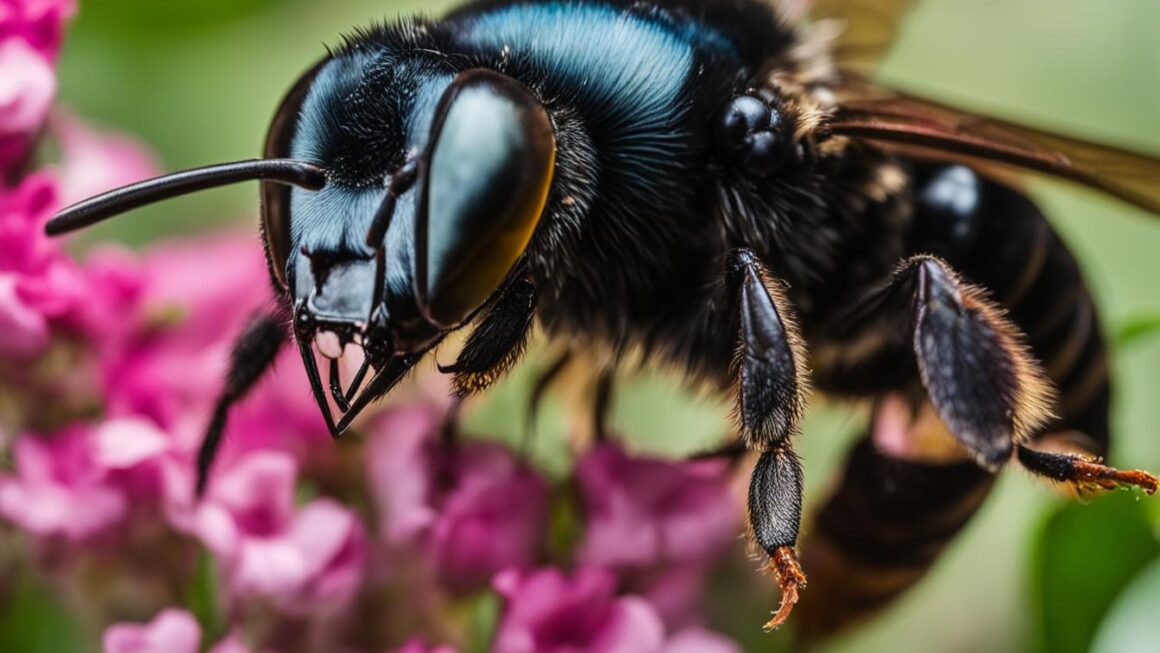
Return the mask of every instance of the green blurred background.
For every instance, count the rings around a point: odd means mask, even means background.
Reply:
[[[1125,491],[1085,506],[1069,506],[1023,472],[1011,468],[965,534],[953,544],[927,579],[873,623],[833,643],[827,650],[851,652],[913,650],[974,651],[1107,651],[1160,650],[1160,548],[1156,540],[1160,500],[1144,501]],[[83,0],[59,66],[62,102],[97,124],[134,133],[154,148],[167,170],[257,155],[274,105],[295,77],[351,27],[404,12],[439,13],[453,3],[388,0]],[[884,72],[886,79],[946,101],[1160,154],[1160,3],[1153,0],[925,0],[914,13]],[[1110,331],[1126,333],[1160,315],[1160,225],[1150,216],[1077,189],[1037,183],[1033,191],[1084,264]],[[724,430],[724,406],[684,401],[671,379],[643,377],[631,382],[618,394],[613,423],[642,448],[679,453],[699,448]],[[1114,364],[1117,383],[1115,464],[1160,470],[1160,444],[1155,423],[1160,382],[1160,338],[1144,335],[1118,344]],[[256,229],[256,188],[237,187],[172,202],[94,231],[88,238],[116,238],[139,244],[161,235],[201,231],[236,220]],[[833,406],[814,409],[798,447],[806,461],[809,499],[816,503],[861,421],[857,410]],[[502,385],[472,417],[479,428],[497,433],[517,433],[528,376],[525,372]],[[37,607],[29,606],[0,614],[0,632],[15,626]],[[539,449],[547,462],[559,460],[560,437]],[[776,647],[776,636],[746,641]],[[552,432],[550,411],[541,430]]]

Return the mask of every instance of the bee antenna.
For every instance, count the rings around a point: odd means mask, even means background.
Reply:
[[[325,170],[311,164],[290,159],[256,159],[213,165],[174,173],[116,189],[75,204],[58,212],[45,226],[45,232],[52,237],[87,227],[133,209],[167,199],[203,190],[251,180],[261,180],[296,186],[309,190],[319,190],[327,184]]]

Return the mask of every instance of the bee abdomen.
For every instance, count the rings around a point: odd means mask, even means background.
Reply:
[[[810,579],[810,591],[805,594],[798,614],[801,633],[807,639],[826,635],[869,616],[920,579],[948,543],[972,517],[990,489],[994,476],[970,462],[928,464],[905,461],[883,454],[868,436],[857,445],[849,457],[840,488],[817,514],[815,528],[803,547],[803,566]]]

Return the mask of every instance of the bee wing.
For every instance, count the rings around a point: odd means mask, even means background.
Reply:
[[[809,4],[809,15],[814,20],[839,20],[842,27],[834,42],[832,52],[836,62],[840,68],[862,74],[872,74],[887,55],[901,30],[901,26],[909,9],[914,5],[914,0],[812,0]]]
[[[848,79],[836,89],[837,109],[825,129],[832,136],[842,136],[870,141],[905,155],[934,160],[962,162],[977,166],[990,164],[1058,177],[1096,189],[1160,215],[1160,158],[1120,148],[1057,134],[961,110],[900,92],[873,85],[861,79]]]

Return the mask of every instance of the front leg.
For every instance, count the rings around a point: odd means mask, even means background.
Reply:
[[[537,300],[535,287],[526,279],[518,279],[503,289],[486,315],[468,338],[455,364],[439,367],[441,372],[454,374],[455,395],[462,398],[484,390],[510,370],[524,352],[528,336],[533,322]]]
[[[738,345],[733,368],[737,397],[736,418],[747,446],[762,452],[752,474],[748,498],[748,509],[753,538],[769,558],[769,571],[777,577],[782,594],[780,608],[765,627],[771,629],[783,624],[798,599],[799,590],[805,587],[806,578],[799,565],[795,548],[800,524],[802,501],[802,468],[789,442],[803,416],[808,387],[802,342],[788,301],[753,253],[746,248],[732,251],[727,260],[726,285],[735,307]]]

